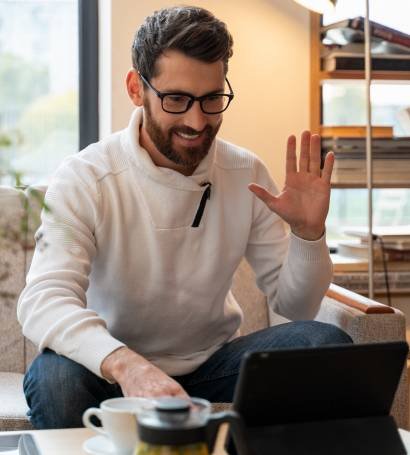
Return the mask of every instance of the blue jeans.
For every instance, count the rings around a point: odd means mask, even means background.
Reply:
[[[82,427],[82,414],[87,408],[95,406],[107,399],[123,396],[119,384],[111,384],[95,375],[83,366],[50,350],[47,349],[33,361],[24,379],[24,390],[30,410],[28,414],[34,427],[38,429]],[[232,402],[234,390],[238,375],[241,359],[245,352],[288,347],[305,347],[331,344],[352,343],[351,337],[335,326],[314,321],[299,321],[279,325],[237,338],[223,346],[196,370],[190,374],[174,377],[190,396],[202,397],[212,402]]]

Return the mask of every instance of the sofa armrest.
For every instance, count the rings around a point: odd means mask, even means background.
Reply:
[[[346,331],[352,338],[357,343],[406,340],[406,331],[405,318],[402,312],[396,309],[367,298],[338,286],[332,284],[323,300],[318,314],[315,319],[322,322],[327,322],[335,325]]]
[[[331,284],[326,294],[326,296],[334,299],[346,305],[359,310],[367,314],[379,314],[394,313],[394,309],[384,304],[375,301],[344,288],[335,284]]]
[[[320,311],[315,319],[319,321],[333,324],[339,327],[349,334],[355,343],[363,343],[397,341],[406,341],[406,329],[405,318],[402,312],[398,310],[362,296],[353,292],[332,284],[322,302]],[[391,411],[399,427],[408,429],[409,421],[409,404],[407,370],[407,365],[405,365],[395,397]]]

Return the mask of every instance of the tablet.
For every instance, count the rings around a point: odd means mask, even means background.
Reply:
[[[240,413],[247,426],[269,425],[357,417],[388,416],[408,353],[408,346],[406,342],[390,342],[386,343],[332,345],[294,349],[287,348],[246,354],[243,359],[234,396],[234,409]]]
[[[408,354],[408,345],[404,342],[389,342],[391,343],[331,345],[313,348],[293,349],[281,349],[250,353],[244,356],[234,396],[234,408],[244,419],[245,437],[251,455],[293,454],[314,455],[403,455],[407,453],[399,435],[394,419],[389,414],[393,400]],[[228,443],[229,454],[236,454],[231,439]]]

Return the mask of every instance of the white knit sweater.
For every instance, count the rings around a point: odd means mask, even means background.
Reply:
[[[315,316],[331,278],[331,264],[324,237],[312,243],[287,234],[282,220],[254,196],[246,186],[254,181],[278,193],[265,167],[254,154],[221,140],[216,140],[207,156],[192,175],[187,177],[173,170],[155,166],[147,153],[139,144],[138,133],[143,111],[136,109],[128,128],[105,139],[66,159],[56,173],[47,191],[46,200],[52,213],[42,213],[42,224],[36,236],[38,240],[26,286],[19,299],[18,314],[25,335],[42,349],[47,347],[83,365],[99,376],[101,362],[112,351],[125,344],[172,376],[192,372],[223,344],[239,335],[242,312],[229,290],[234,272],[244,254],[256,273],[258,286],[267,296],[274,311],[290,319],[309,319]],[[211,194],[198,227],[191,227],[205,188],[202,182],[212,182]]]

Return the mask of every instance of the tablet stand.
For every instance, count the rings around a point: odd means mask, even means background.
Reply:
[[[352,418],[333,420],[252,427],[245,430],[251,455],[374,455],[403,455],[407,453],[399,434],[393,416],[380,416],[378,417]],[[236,454],[234,447],[229,442],[227,450],[230,455]]]

